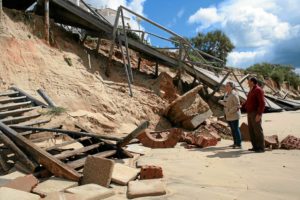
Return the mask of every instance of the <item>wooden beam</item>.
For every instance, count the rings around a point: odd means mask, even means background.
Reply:
[[[23,116],[17,117],[6,119],[4,119],[0,120],[3,123],[11,125],[11,124],[15,124],[29,120],[35,118],[39,117],[42,114],[33,114],[35,115]]]
[[[10,103],[11,102],[15,102],[21,100],[26,99],[26,96],[19,96],[21,97],[17,97],[2,99],[0,100],[0,104]]]
[[[45,120],[36,121],[25,123],[18,124],[16,125],[26,126],[30,126],[39,125],[47,123],[51,121],[51,119],[47,119]],[[12,126],[14,125],[10,125],[8,126]]]
[[[91,133],[84,132],[68,131],[70,130],[55,129],[43,128],[37,127],[21,126],[15,125],[10,127],[21,130],[29,130],[36,131],[34,130],[41,131],[54,132],[67,134],[68,135],[73,135],[81,137],[83,136],[87,136],[98,139],[102,140],[103,139],[115,141],[119,141],[122,139],[120,138],[119,138],[111,136],[102,135]]]
[[[85,165],[84,164],[86,160],[87,157],[85,157],[74,161],[68,162],[67,165],[74,169],[80,168]],[[115,150],[109,150],[107,151],[102,152],[95,154],[91,155],[94,156],[95,156],[99,158],[105,158],[115,155],[117,151]]]
[[[1,131],[0,132],[0,139],[5,145],[7,147],[12,150],[19,159],[19,161],[23,163],[29,170],[33,172],[35,170],[36,166],[23,151],[21,151],[19,147],[8,137]]]
[[[21,89],[15,86],[11,86],[13,87],[9,88],[18,92],[22,95],[27,97],[27,99],[28,99],[36,104],[37,106],[48,107],[47,105],[34,97],[30,95]]]
[[[79,181],[81,175],[77,172],[48,153],[40,148],[30,141],[25,138],[25,137],[20,135],[15,131],[1,122],[0,123],[0,129],[12,140],[20,147],[29,155],[35,159],[38,163],[42,165],[48,170],[56,176],[58,177],[62,177],[67,179],[75,181]]]
[[[155,70],[155,74],[154,75],[156,79],[158,76],[159,70],[159,66],[157,61],[156,60]]]
[[[117,142],[117,147],[120,148],[126,146],[131,140],[135,138],[139,135],[144,132],[147,127],[148,129],[149,123],[149,121],[145,121],[142,123],[133,131],[121,140],[122,141]]]
[[[17,91],[10,91],[6,92],[0,93],[0,97],[3,96],[14,96],[19,94],[19,92]]]
[[[49,17],[49,0],[44,0],[44,19],[45,17],[44,21],[45,35],[45,39],[49,45],[50,39],[50,33],[49,29],[50,25],[49,20],[50,22]]]
[[[50,107],[57,107],[57,106],[53,101],[46,93],[44,90],[40,89],[37,90],[37,91],[40,96],[45,100]]]
[[[66,158],[74,156],[79,154],[84,153],[86,152],[97,148],[104,144],[105,143],[101,142],[99,143],[93,144],[89,146],[84,147],[70,151],[65,151],[60,154],[55,155],[54,157],[56,157],[58,159],[62,160]]]
[[[20,108],[26,106],[30,105],[33,103],[30,101],[25,101],[27,102],[15,103],[7,105],[0,106],[0,111],[3,110],[11,110]]]
[[[21,108],[21,109],[6,111],[0,112],[0,119],[3,118],[7,117],[8,116],[12,116],[19,115],[26,112],[31,111],[35,109],[40,108],[38,105],[37,107]]]
[[[69,141],[58,144],[55,145],[44,149],[47,151],[49,151],[55,149],[71,144],[81,141],[87,140],[91,138],[92,137],[89,137],[85,136],[87,137],[82,137],[75,140],[76,139]]]
[[[28,135],[35,134],[43,132],[44,131],[26,131],[28,132],[24,132],[18,133],[23,136]],[[51,127],[51,128],[56,129],[61,129],[62,127],[62,125],[58,125],[60,126]]]

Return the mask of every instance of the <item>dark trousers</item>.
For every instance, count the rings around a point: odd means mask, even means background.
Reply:
[[[239,120],[235,120],[233,121],[228,121],[229,126],[230,126],[234,142],[234,145],[239,146],[241,146],[241,135],[239,127]]]
[[[265,146],[264,141],[264,136],[262,126],[262,121],[256,122],[255,117],[256,119],[256,112],[252,112],[247,114],[248,124],[249,133],[251,142],[254,149],[259,150],[264,150]]]

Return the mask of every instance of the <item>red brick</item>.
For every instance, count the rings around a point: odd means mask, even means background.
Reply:
[[[197,137],[197,142],[196,144],[201,147],[204,148],[210,146],[215,146],[217,143],[218,142],[216,138],[199,135],[201,136]]]
[[[162,178],[163,176],[163,172],[161,167],[157,166],[151,166],[145,165],[147,166],[143,166],[141,167],[140,178],[141,180],[146,179],[153,179]]]
[[[278,137],[277,135],[273,135],[271,136],[266,136],[264,137],[265,145],[266,148],[274,149],[278,149],[279,147],[279,142]]]
[[[5,187],[6,187],[23,191],[27,192],[31,192],[34,187],[39,183],[38,179],[37,179],[32,175],[25,175],[27,176],[19,177],[2,186]]]

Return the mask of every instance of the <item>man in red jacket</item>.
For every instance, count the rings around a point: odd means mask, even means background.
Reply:
[[[264,92],[257,84],[257,80],[255,77],[251,77],[253,78],[248,79],[248,83],[250,90],[248,94],[246,102],[243,104],[242,108],[247,111],[248,127],[251,141],[253,148],[249,149],[250,151],[261,152],[265,152],[264,137],[262,126],[262,114],[264,111],[265,107]]]

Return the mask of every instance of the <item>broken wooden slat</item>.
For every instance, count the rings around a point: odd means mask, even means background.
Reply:
[[[26,154],[24,154],[14,142],[1,131],[0,132],[0,140],[9,148],[16,154],[20,161],[21,162],[31,171],[35,171],[34,170],[36,167],[36,165],[28,158]]]
[[[21,132],[20,135],[24,136],[25,135],[37,134],[42,132],[44,131],[29,131],[25,132]],[[62,127],[62,125],[59,126],[51,127],[51,129],[61,129]]]
[[[19,94],[19,92],[17,91],[10,91],[6,92],[0,93],[0,97],[3,96],[11,96]]]
[[[47,119],[45,120],[36,121],[25,123],[18,124],[16,125],[26,126],[30,126],[39,125],[47,123],[51,121],[51,119]]]
[[[52,100],[46,93],[46,92],[41,89],[38,89],[37,91],[40,96],[45,100],[50,107],[57,107],[57,106]]]
[[[35,118],[39,117],[42,114],[36,114],[32,115],[26,116],[15,117],[7,119],[0,120],[2,122],[6,124],[14,124],[22,122]]]
[[[105,143],[101,142],[99,143],[98,143],[88,146],[77,149],[70,151],[66,151],[60,154],[55,155],[54,157],[56,157],[56,158],[61,160],[63,159],[77,155],[81,153],[83,153],[97,148],[104,144]]]
[[[84,166],[85,161],[87,157],[85,157],[74,161],[68,162],[67,165],[74,169],[80,168],[80,167]],[[110,150],[102,152],[95,154],[92,155],[100,158],[105,158],[115,155],[117,151],[115,150]]]
[[[22,114],[22,113],[30,111],[41,107],[37,106],[37,107],[21,108],[21,109],[6,111],[0,112],[0,118],[4,118],[8,116],[13,116]]]
[[[4,156],[0,153],[0,166],[4,172],[8,171],[9,169],[8,163],[7,165],[5,158],[4,160]]]
[[[149,121],[145,121],[140,125],[133,131],[121,140],[117,142],[117,146],[120,147],[118,148],[126,146],[131,140],[135,138],[139,135],[144,132],[147,127],[148,129],[149,123]]]
[[[11,86],[13,87],[9,88],[18,92],[22,95],[27,97],[27,99],[28,99],[35,103],[37,106],[48,107],[46,104],[40,101],[34,97],[30,95],[21,89],[15,86]]]
[[[54,139],[54,137],[52,134],[51,136],[47,136],[33,139],[30,139],[30,141],[36,143],[45,141],[50,139]]]
[[[92,134],[94,133],[80,132],[73,131],[58,129],[51,129],[45,128],[35,127],[23,126],[15,125],[10,127],[21,130],[43,131],[52,132],[63,133],[67,135],[73,135],[81,137],[82,136],[87,136],[98,139],[102,140],[103,139],[117,141],[121,141],[121,139],[116,137],[108,136],[104,135]]]
[[[16,102],[17,101],[26,99],[26,96],[21,96],[19,97],[15,97],[11,98],[1,99],[0,102],[2,104],[13,102]]]
[[[75,140],[68,141],[63,143],[57,144],[51,147],[46,148],[45,150],[48,151],[55,149],[71,144],[81,141],[87,140],[91,138],[89,137],[85,136],[87,137],[82,137]]]
[[[20,135],[15,131],[6,125],[4,123],[0,122],[0,129],[12,140],[28,154],[40,164],[42,165],[48,170],[56,176],[58,177],[62,177],[70,180],[79,181],[81,175],[77,172],[59,160],[57,159],[47,152],[43,150],[30,141],[25,138],[25,137]]]
[[[7,105],[0,106],[0,111],[3,110],[10,110],[19,108],[30,105],[32,102],[30,101],[25,101],[27,102],[15,103]]]

